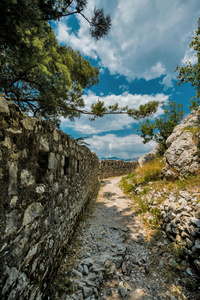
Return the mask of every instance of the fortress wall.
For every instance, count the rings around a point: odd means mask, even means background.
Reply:
[[[127,161],[117,160],[107,160],[105,159],[100,161],[100,177],[102,178],[106,178],[123,175],[133,172],[133,170],[137,167],[138,163],[134,161],[126,162]]]
[[[0,293],[1,299],[18,300],[23,299],[38,300],[44,298],[45,290],[53,277],[63,255],[68,241],[72,235],[76,223],[87,202],[91,198],[98,185],[99,164],[97,156],[84,146],[80,146],[66,134],[41,119],[35,119],[21,112],[13,102],[8,102],[0,96],[0,232],[1,236],[0,243]]]

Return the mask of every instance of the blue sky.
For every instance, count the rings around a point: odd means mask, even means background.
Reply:
[[[105,12],[111,14],[112,26],[110,33],[103,39],[96,42],[90,38],[87,21],[79,16],[62,19],[53,26],[58,40],[63,45],[71,46],[75,50],[79,50],[84,57],[90,61],[93,66],[98,66],[100,71],[100,84],[85,91],[84,99],[87,107],[100,98],[108,105],[118,102],[121,107],[127,105],[134,108],[151,100],[155,100],[167,102],[172,99],[184,105],[184,109],[188,114],[189,99],[196,94],[194,90],[189,84],[176,87],[176,74],[174,70],[176,65],[183,66],[188,59],[193,63],[197,61],[195,54],[189,46],[197,26],[198,19],[200,15],[200,0],[194,0],[108,0],[89,0],[85,14],[89,17],[94,7],[104,8]],[[156,143],[152,142],[144,145],[134,129],[137,125],[136,121],[125,115],[108,115],[91,123],[86,115],[72,122],[67,119],[62,119],[61,129],[75,138],[82,137],[90,137],[85,141],[90,144],[89,148],[100,157],[116,156],[125,159],[141,156],[154,148]],[[156,116],[163,114],[160,106]]]

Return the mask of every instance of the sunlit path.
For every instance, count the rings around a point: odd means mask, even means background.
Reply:
[[[102,180],[100,190],[97,197],[86,212],[84,219],[78,227],[72,243],[67,251],[68,255],[65,258],[54,285],[54,298],[49,295],[49,299],[72,299],[77,300],[85,299],[90,300],[99,299],[103,300],[120,299],[169,299],[173,300],[178,299],[199,299],[195,297],[186,298],[182,292],[180,297],[175,297],[176,292],[172,283],[166,278],[161,259],[167,258],[168,253],[162,249],[163,244],[162,240],[157,241],[148,234],[147,229],[143,228],[141,220],[133,210],[131,200],[127,198],[118,185],[121,177],[115,177]]]

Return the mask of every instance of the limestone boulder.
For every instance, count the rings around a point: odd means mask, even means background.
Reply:
[[[173,132],[168,138],[166,142],[167,150],[165,153],[166,162],[165,166],[162,171],[163,176],[168,179],[173,179],[179,177],[184,177],[188,174],[195,174],[199,170],[200,164],[199,146],[200,142],[200,110],[198,112],[192,115],[187,117],[181,124],[175,127]]]

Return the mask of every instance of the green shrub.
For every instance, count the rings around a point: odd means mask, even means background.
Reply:
[[[122,178],[120,183],[122,187],[124,192],[127,193],[131,193],[133,190],[133,185],[128,181],[127,180],[124,176],[123,178]]]
[[[162,220],[161,210],[156,207],[155,207],[151,209],[150,212],[154,217],[154,219],[149,220],[150,225],[154,227],[154,226],[159,225],[161,218]]]

